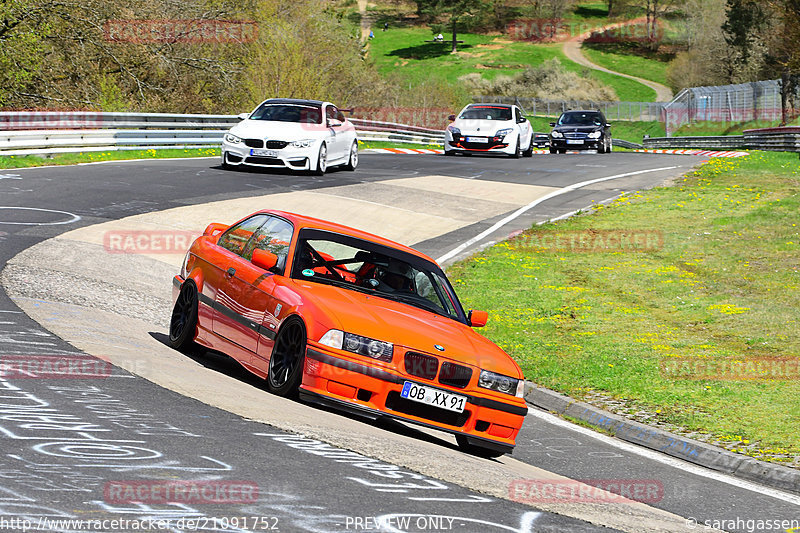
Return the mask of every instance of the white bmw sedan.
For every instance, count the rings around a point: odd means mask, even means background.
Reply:
[[[259,105],[252,113],[241,115],[242,121],[230,129],[224,136],[222,144],[222,167],[227,168],[243,165],[272,168],[285,168],[308,171],[321,176],[329,167],[339,165],[353,171],[358,163],[358,145],[354,126],[335,105],[329,102],[293,99],[268,99]]]
[[[449,117],[452,122],[446,130],[444,151],[446,155],[478,153],[502,153],[517,158],[522,155],[531,156],[533,148],[533,133],[531,125],[518,106],[509,104],[480,103],[467,105],[456,118],[455,114]]]

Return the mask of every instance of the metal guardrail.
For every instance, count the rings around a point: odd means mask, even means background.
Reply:
[[[703,149],[726,150],[745,149],[756,150],[800,152],[800,127],[780,127],[773,128],[746,130],[743,135],[717,136],[675,137],[651,138],[643,140],[644,149],[683,149],[698,148]]]
[[[781,128],[774,128],[746,130],[742,133],[747,147],[761,150],[772,151],[800,152],[800,127],[785,127]]]
[[[478,103],[494,102],[499,103],[509,103],[519,105],[525,113],[531,116],[556,117],[569,109],[599,109],[609,121],[663,121],[664,108],[667,103],[657,102],[606,102],[582,100],[550,100],[537,98],[505,96],[472,96],[473,102]]]
[[[730,150],[741,149],[746,148],[743,135],[733,135],[731,136],[697,136],[675,137],[648,138],[643,140],[643,145],[645,149],[690,149],[695,148],[699,149]]]
[[[613,139],[612,142],[614,147],[619,147],[629,149],[641,149],[644,147],[640,144],[639,144],[620,139]]]
[[[142,113],[108,113],[73,111],[62,112],[0,112],[0,155],[46,154],[91,151],[101,151],[219,147],[224,135],[230,127],[240,122],[239,116]],[[426,144],[442,144],[444,137],[444,131],[427,128],[387,122],[352,119],[360,140]]]

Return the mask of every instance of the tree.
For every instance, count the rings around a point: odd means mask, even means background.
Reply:
[[[772,63],[781,73],[782,121],[784,125],[795,115],[798,107],[796,103],[797,94],[800,89],[800,0],[771,0],[766,3],[779,15],[780,25],[777,31],[769,32],[772,37],[770,44],[770,48]]]
[[[431,18],[437,18],[443,16],[447,17],[452,30],[452,44],[451,53],[457,52],[457,25],[462,19],[475,16],[481,11],[491,7],[491,0],[417,0],[418,12]]]

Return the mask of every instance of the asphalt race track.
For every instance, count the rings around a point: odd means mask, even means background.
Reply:
[[[513,455],[487,461],[461,453],[450,435],[395,423],[369,422],[269,395],[259,380],[219,353],[178,354],[163,344],[170,307],[170,283],[184,252],[147,249],[121,254],[108,250],[109,236],[137,230],[201,231],[209,221],[229,223],[258,208],[285,208],[331,219],[393,238],[449,263],[538,221],[561,217],[632,190],[651,187],[680,176],[703,159],[692,156],[617,153],[534,157],[525,159],[363,154],[357,172],[333,171],[321,178],[263,171],[222,171],[216,159],[154,160],[0,171],[0,265],[4,267],[0,297],[0,358],[67,355],[86,362],[101,358],[98,375],[74,380],[3,374],[0,378],[0,530],[77,531],[80,526],[51,520],[136,520],[156,531],[597,531],[708,531],[703,521],[735,521],[728,531],[749,531],[747,521],[800,518],[800,497],[725,476],[597,434],[531,408]],[[645,502],[528,500],[515,491],[526,478],[568,484],[570,480],[610,480],[659,487]],[[135,503],[115,489],[121,486],[153,486],[180,479],[206,486],[222,483],[231,489],[214,502],[204,499]],[[106,522],[98,531],[126,530],[126,524]]]

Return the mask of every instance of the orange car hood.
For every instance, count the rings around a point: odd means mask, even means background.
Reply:
[[[358,292],[322,284],[295,280],[297,288],[302,291],[304,300],[311,301],[337,324],[333,327],[352,333],[388,342],[414,350],[433,354],[445,359],[459,361],[487,370],[518,378],[523,377],[518,366],[511,357],[490,341],[472,330],[469,326],[413,306]],[[436,343],[446,349],[442,352],[435,348]]]

